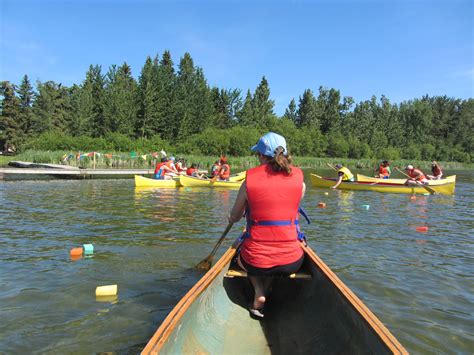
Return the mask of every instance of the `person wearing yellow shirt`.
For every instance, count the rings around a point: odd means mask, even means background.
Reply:
[[[342,164],[338,164],[334,167],[336,167],[338,175],[338,178],[335,185],[330,188],[335,189],[343,182],[352,182],[354,181],[354,177],[350,170],[346,167],[345,168]]]

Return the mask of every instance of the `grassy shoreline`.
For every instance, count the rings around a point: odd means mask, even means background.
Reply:
[[[96,156],[96,168],[152,168],[156,163],[155,159],[151,156],[147,155],[144,160],[140,155],[131,157],[129,153],[116,152],[112,154],[112,158],[108,158],[104,155]],[[327,164],[341,163],[350,168],[357,169],[367,169],[374,168],[380,160],[376,159],[361,159],[305,157],[293,157],[295,165],[304,168],[328,168]],[[39,163],[60,164],[64,155],[70,153],[63,151],[26,151],[14,156],[0,156],[0,167],[7,166],[10,161],[22,161]],[[246,156],[242,157],[228,157],[232,167],[239,169],[244,169],[256,166],[258,162],[256,156]],[[203,169],[207,169],[220,157],[214,156],[201,156],[183,155],[182,157],[186,160],[187,164],[196,163]],[[76,167],[93,168],[93,157],[85,157],[79,160],[74,157],[64,164]],[[422,161],[396,160],[391,162],[391,166],[404,166],[411,164],[422,168],[428,171],[431,161]],[[444,169],[452,170],[473,169],[474,163],[446,162],[440,162]]]

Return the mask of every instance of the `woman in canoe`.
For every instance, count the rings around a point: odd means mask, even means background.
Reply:
[[[249,307],[249,311],[253,317],[264,317],[263,310],[273,275],[289,275],[298,271],[303,262],[303,252],[298,238],[299,234],[298,211],[300,203],[305,191],[305,187],[302,170],[291,165],[291,158],[288,154],[285,138],[273,132],[269,132],[263,136],[251,150],[256,152],[260,163],[258,167],[248,170],[246,180],[241,187],[229,217],[229,223],[234,223],[240,220],[245,212],[247,220],[247,228],[246,235],[241,245],[238,260],[239,266],[247,271],[255,292],[253,301]]]
[[[443,173],[442,167],[441,166],[438,162],[434,161],[433,161],[431,165],[431,167],[432,175],[427,175],[427,178],[430,180],[438,180],[442,179]]]
[[[386,160],[385,159],[379,167],[378,172],[378,174],[374,177],[383,179],[387,179],[389,178],[391,174],[390,165],[388,161]]]

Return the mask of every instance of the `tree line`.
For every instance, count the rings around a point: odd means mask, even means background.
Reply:
[[[1,106],[0,123],[0,140],[4,146],[19,150],[32,149],[93,149],[97,146],[114,150],[131,149],[152,144],[163,145],[183,154],[210,154],[249,155],[248,147],[264,132],[270,130],[281,133],[288,139],[291,153],[303,156],[354,158],[417,159],[431,159],[468,162],[474,161],[473,144],[474,99],[458,99],[445,96],[424,97],[393,104],[384,95],[356,103],[350,95],[342,97],[339,89],[320,87],[316,92],[308,88],[297,98],[292,99],[281,118],[275,114],[268,81],[264,76],[253,92],[209,86],[202,68],[195,65],[190,54],[186,52],[176,67],[168,50],[161,57],[147,58],[137,79],[133,78],[130,66],[125,62],[121,66],[113,65],[104,74],[100,65],[90,65],[82,83],[68,87],[53,81],[37,82],[35,89],[26,74],[18,86],[5,80],[0,83]],[[86,142],[90,146],[82,148]]]

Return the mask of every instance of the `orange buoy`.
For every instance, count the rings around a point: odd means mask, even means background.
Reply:
[[[416,226],[416,231],[421,232],[427,232],[429,228],[426,226],[418,226],[417,228]]]
[[[83,248],[82,247],[80,248],[74,248],[70,250],[70,255],[71,257],[76,256],[74,257],[81,256],[82,256],[83,252]]]
[[[322,202],[319,202],[318,205],[318,207],[323,208],[327,207],[326,206],[326,203]]]
[[[412,200],[416,200],[416,196],[415,195],[411,195],[413,196],[410,196],[411,201]]]

